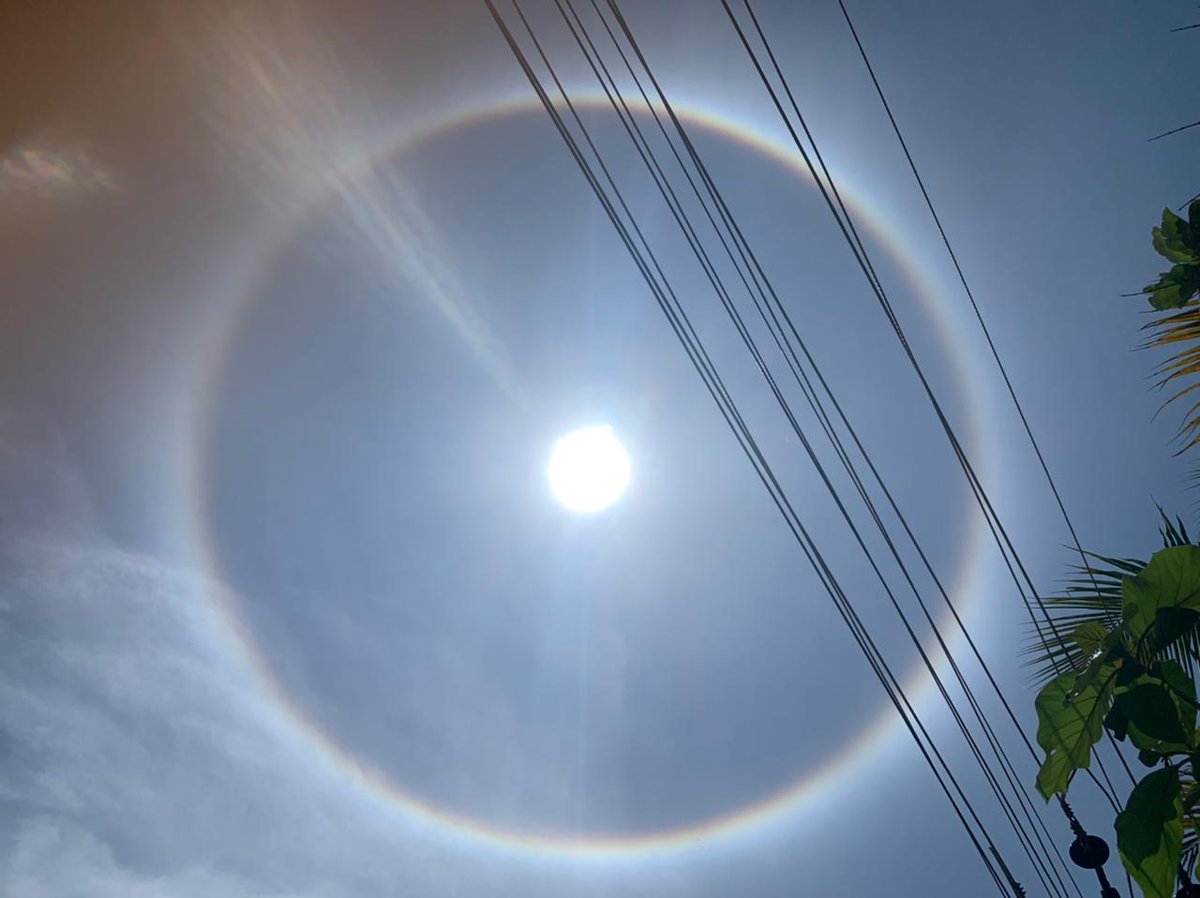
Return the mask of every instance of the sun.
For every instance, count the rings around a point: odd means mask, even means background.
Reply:
[[[581,513],[594,513],[610,506],[620,497],[629,482],[631,470],[630,458],[609,425],[598,425],[578,429],[560,438],[552,449],[547,474],[552,491],[560,503],[570,510]]]

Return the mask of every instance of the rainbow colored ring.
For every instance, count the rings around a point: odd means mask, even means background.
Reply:
[[[761,833],[768,827],[787,826],[850,773],[904,732],[892,707],[885,702],[851,743],[834,752],[826,762],[794,780],[769,797],[684,827],[646,834],[576,837],[504,829],[443,809],[413,795],[361,761],[316,724],[288,694],[262,654],[239,609],[237,597],[224,586],[223,567],[208,532],[203,475],[209,437],[209,422],[224,362],[241,316],[307,217],[325,207],[337,194],[332,188],[313,198],[288,228],[283,228],[245,290],[233,300],[209,350],[199,402],[183,440],[191,543],[210,579],[209,593],[219,625],[246,670],[251,674],[284,733],[298,740],[339,786],[348,786],[378,810],[406,824],[493,850],[577,861],[590,858],[636,858],[684,851]],[[965,321],[909,260],[912,254],[846,186],[838,185],[856,220],[893,258],[931,320],[963,396],[979,396],[979,376],[959,337]],[[521,98],[459,109],[384,140],[376,153],[362,157],[359,177],[341,175],[335,180],[342,188],[359,180],[375,160],[392,158],[417,145],[481,123],[542,111],[535,98]],[[811,185],[809,174],[790,148],[732,117],[687,105],[673,107],[685,125],[712,133],[765,157]],[[964,615],[979,591],[984,529],[972,505],[960,563],[947,587]],[[980,403],[970,402],[965,442],[980,473],[987,470]],[[921,669],[909,673],[904,686],[915,705],[931,693],[932,681]],[[607,99],[600,95],[572,99],[580,109],[608,109]]]

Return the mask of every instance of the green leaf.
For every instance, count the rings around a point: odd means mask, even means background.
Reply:
[[[1143,639],[1156,623],[1160,610],[1167,608],[1184,608],[1200,612],[1200,547],[1188,545],[1165,548],[1155,553],[1142,571],[1135,576],[1126,578],[1123,583],[1123,627],[1135,646],[1141,645]]]
[[[1169,283],[1159,286],[1151,285],[1144,291],[1150,294],[1149,304],[1157,311],[1165,311],[1182,307],[1187,300],[1182,287],[1177,284]]]
[[[1115,705],[1108,712],[1103,721],[1104,728],[1108,730],[1117,741],[1123,741],[1127,738],[1129,722],[1128,717]]]
[[[1190,632],[1194,631],[1200,621],[1200,611],[1187,607],[1166,607],[1160,609],[1155,619],[1153,645],[1151,649],[1156,653],[1165,649]]]
[[[1138,760],[1144,765],[1148,767],[1154,767],[1161,761],[1162,757],[1159,753],[1149,749],[1141,749],[1138,754]]]
[[[1181,263],[1196,262],[1196,258],[1190,246],[1190,228],[1185,221],[1167,207],[1164,211],[1161,227],[1155,227],[1152,232],[1154,249],[1162,256],[1174,262]]]
[[[1194,682],[1178,661],[1167,659],[1155,663],[1152,669],[1152,673],[1163,681],[1182,699],[1181,704],[1187,705],[1187,717],[1181,718],[1186,726],[1195,727],[1196,709],[1196,687]]]
[[[1121,687],[1128,687],[1145,675],[1146,669],[1137,659],[1129,656],[1123,648],[1119,650],[1110,651],[1108,656],[1109,662],[1117,666],[1116,686]]]
[[[1108,667],[1103,675],[1093,678],[1082,688],[1077,688],[1077,681],[1083,679],[1071,671],[1055,678],[1041,690],[1035,702],[1038,720],[1037,741],[1047,753],[1037,777],[1037,788],[1047,801],[1056,793],[1065,792],[1073,773],[1090,765],[1092,747],[1102,735],[1104,718],[1112,702],[1112,695],[1115,684],[1115,669]]]
[[[1181,712],[1177,702],[1166,686],[1148,677],[1143,677],[1131,687],[1116,694],[1113,707],[1129,721],[1129,737],[1138,748],[1160,750],[1164,748],[1161,743],[1190,749],[1195,725],[1186,728],[1181,721]]]
[[[1200,276],[1200,265],[1196,259],[1185,263],[1175,264],[1162,278],[1185,287],[1196,284]]]
[[[1161,311],[1182,308],[1200,289],[1200,259],[1192,259],[1187,262],[1173,265],[1170,271],[1160,274],[1158,280],[1144,287],[1141,292],[1150,296],[1150,305]]]
[[[1158,253],[1172,262],[1183,263],[1190,261],[1193,257],[1191,252],[1185,248],[1180,248],[1179,241],[1173,240],[1159,228],[1153,228],[1153,246]]]
[[[1160,679],[1167,688],[1170,696],[1176,707],[1181,729],[1190,736],[1182,744],[1190,750],[1197,746],[1197,708],[1195,683],[1178,661],[1167,659],[1154,663],[1151,673]],[[1181,750],[1180,744],[1159,746],[1160,750],[1177,752]]]
[[[1088,659],[1100,651],[1108,632],[1102,623],[1095,621],[1086,621],[1078,626],[1072,633],[1071,638]]]
[[[1134,788],[1123,811],[1117,816],[1115,824],[1118,852],[1127,871],[1140,885],[1146,898],[1173,898],[1181,853],[1183,829],[1181,788],[1178,772],[1175,768],[1169,767],[1149,773]]]

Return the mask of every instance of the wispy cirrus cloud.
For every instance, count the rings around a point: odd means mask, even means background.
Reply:
[[[0,864],[0,893],[15,896],[59,895],[338,894],[297,888],[282,873],[312,847],[313,827],[298,810],[311,800],[285,746],[260,717],[236,671],[200,633],[192,577],[111,546],[41,536],[9,536],[3,544],[0,621],[0,799],[8,808],[2,827],[8,852]],[[277,843],[256,827],[263,818],[289,822]],[[278,850],[278,857],[262,856],[267,845]]]
[[[0,156],[0,200],[35,197],[47,200],[68,201],[92,194],[116,191],[118,184],[116,176],[84,147],[43,138],[27,140]]]
[[[486,315],[482,297],[463,283],[456,249],[449,245],[415,189],[392,159],[378,160],[378,135],[394,130],[362,95],[318,23],[301,4],[282,0],[267,7],[244,7],[204,22],[201,41],[194,41],[202,70],[219,73],[208,87],[208,114],[212,130],[247,186],[285,220],[284,233],[300,237],[296,222],[313,215],[336,215],[341,232],[354,245],[368,251],[362,260],[399,302],[411,296],[445,321],[501,389],[514,398],[519,394],[513,362]]]

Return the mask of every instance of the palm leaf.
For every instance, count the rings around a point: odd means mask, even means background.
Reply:
[[[1119,558],[1086,553],[1084,563],[1073,566],[1073,574],[1066,580],[1060,594],[1041,597],[1054,627],[1033,632],[1023,653],[1034,670],[1033,679],[1041,684],[1067,670],[1083,670],[1091,659],[1096,624],[1108,631],[1117,626],[1121,618],[1123,581],[1130,576],[1137,576],[1147,563],[1138,558]],[[1200,623],[1165,649],[1159,657],[1177,660],[1194,678],[1200,666]],[[1160,517],[1159,533],[1164,547],[1192,544],[1182,518],[1171,519],[1161,506],[1157,506]]]

